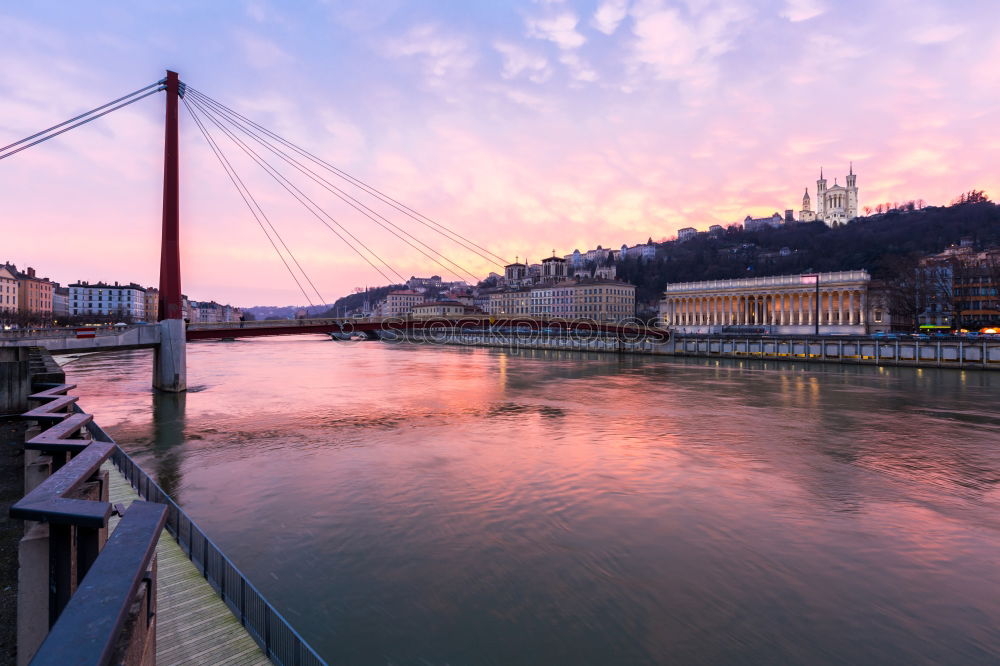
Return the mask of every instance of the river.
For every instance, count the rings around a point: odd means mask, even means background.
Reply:
[[[887,664],[1000,663],[1000,373],[477,349],[296,338],[189,344],[187,395],[158,395],[150,390],[150,351],[87,355],[65,367],[82,405],[183,507],[330,664]]]

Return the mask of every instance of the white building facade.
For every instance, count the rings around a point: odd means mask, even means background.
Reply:
[[[145,288],[133,283],[127,285],[98,283],[92,284],[82,281],[68,286],[68,311],[71,316],[109,316],[123,318],[129,317],[135,320],[146,320],[145,301]]]
[[[870,332],[869,291],[871,276],[864,270],[818,273],[818,300],[817,295],[817,275],[797,275],[667,284],[660,307],[660,325],[682,333],[737,333],[741,331],[775,334],[810,334],[815,332],[817,320],[820,334],[864,334]]]
[[[424,295],[414,290],[398,290],[389,292],[382,306],[382,316],[391,317],[395,317],[407,315],[411,313],[414,306],[424,302],[425,298]]]

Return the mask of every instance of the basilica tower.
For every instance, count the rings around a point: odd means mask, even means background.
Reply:
[[[802,200],[802,208],[799,213],[799,222],[810,222],[816,219],[815,213],[811,209],[811,202],[807,187],[805,190]]]
[[[820,172],[820,176],[817,182],[817,196],[816,219],[824,220],[826,216],[826,198],[827,182],[823,175],[823,170],[821,166]]]
[[[859,205],[858,190],[856,183],[856,176],[853,172],[853,162],[851,162],[848,176],[846,180],[847,194],[847,215],[848,219],[852,219],[858,216]]]

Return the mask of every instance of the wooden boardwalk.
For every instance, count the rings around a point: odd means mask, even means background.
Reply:
[[[157,589],[157,666],[204,664],[223,666],[253,666],[271,663],[168,532],[164,529],[157,547],[158,570]],[[126,480],[111,463],[107,462],[103,467],[109,471],[110,502],[128,505],[139,497]],[[119,519],[112,516],[110,527],[113,531]]]

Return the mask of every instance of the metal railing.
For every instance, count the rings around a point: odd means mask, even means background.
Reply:
[[[33,541],[44,539],[48,562],[21,570],[21,593],[48,597],[47,602],[36,598],[20,618],[18,649],[38,666],[77,664],[108,664],[129,649],[143,650],[154,633],[149,633],[155,612],[154,595],[143,590],[149,611],[144,618],[133,621],[132,609],[145,581],[155,587],[154,552],[166,514],[165,506],[139,501],[120,513],[122,520],[114,536],[105,544],[105,533],[112,510],[100,465],[112,455],[115,444],[76,436],[92,417],[75,406],[76,397],[66,395],[74,384],[53,384],[27,398],[43,404],[22,414],[22,420],[39,422],[42,432],[23,443],[26,457],[25,484],[34,487],[8,510],[12,518],[46,524],[44,533],[38,526],[28,526]],[[22,540],[18,553],[23,566],[26,556],[39,559],[39,552]],[[42,452],[52,459],[27,457],[30,452]]]
[[[77,329],[84,329],[93,330],[95,336],[115,336],[137,327],[134,325],[123,327],[90,327],[86,326],[72,327],[21,328],[0,329],[0,339],[39,339],[56,338],[77,337]]]
[[[349,328],[354,325],[369,324],[382,324],[389,328],[406,324],[442,321],[461,323],[479,323],[491,325],[497,322],[515,322],[525,324],[531,323],[559,325],[638,326],[643,325],[630,316],[619,318],[605,318],[601,319],[582,317],[561,317],[545,313],[525,314],[483,313],[473,314],[418,315],[409,314],[381,317],[353,318],[293,319],[232,322],[192,323],[187,326],[188,331],[199,331],[224,330],[323,326],[339,326]]]
[[[130,646],[123,643],[123,634],[128,630],[129,612],[141,592],[146,608],[139,611],[142,619],[132,629],[133,634],[139,633],[140,638],[147,638],[146,629],[156,613],[155,592],[156,577],[154,563],[156,546],[162,532],[166,511],[162,505],[146,502],[134,502],[125,513],[114,532],[73,595],[31,662],[34,666],[59,666],[67,664],[104,664],[121,663]]]
[[[236,566],[223,553],[165,491],[156,484],[135,461],[116,445],[111,457],[112,462],[142,498],[148,501],[166,505],[167,509],[166,528],[231,611],[269,658],[280,666],[325,666],[326,662],[316,653]],[[115,441],[99,426],[91,422],[86,426],[95,440],[107,442]]]

